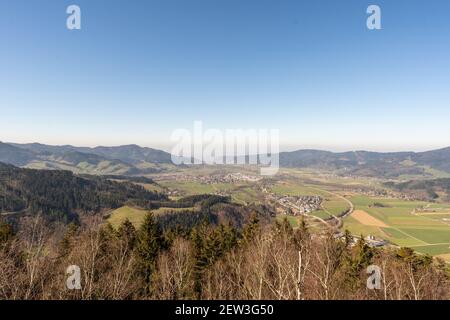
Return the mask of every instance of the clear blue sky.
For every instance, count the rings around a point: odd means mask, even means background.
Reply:
[[[291,149],[310,147],[326,149],[421,150],[450,145],[450,2],[446,0],[341,0],[291,0],[71,0],[0,0],[0,141],[85,145],[114,145],[130,143],[168,148],[171,131],[178,128],[192,128],[194,120],[202,120],[207,128],[280,128],[282,148]],[[369,31],[366,27],[366,7],[375,3],[382,8],[382,31]],[[82,11],[82,31],[66,30],[66,6],[78,4]]]

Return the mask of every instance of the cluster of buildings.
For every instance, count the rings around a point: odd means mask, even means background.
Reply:
[[[364,238],[365,243],[370,247],[376,248],[383,247],[389,245],[389,241],[376,237],[372,235],[369,235]],[[361,237],[353,235],[352,234],[351,242],[352,243],[350,243],[352,247],[356,245],[361,238]],[[336,239],[338,238],[344,240],[345,235],[343,231],[333,234]]]
[[[259,176],[240,173],[241,172],[235,173],[220,174],[204,175],[195,175],[179,173],[167,174],[156,176],[153,178],[156,180],[161,180],[184,181],[193,181],[206,184],[223,183],[251,182],[255,183],[262,180],[263,178]]]
[[[411,201],[412,200],[418,200],[413,197],[407,194],[387,189],[375,189],[361,188],[357,188],[352,191],[358,194],[365,195],[370,197],[383,198],[393,198]]]
[[[227,183],[250,182],[257,182],[263,179],[261,178],[263,177],[249,175],[237,172],[239,173],[218,174],[210,175],[197,176],[191,177],[191,180],[206,184],[223,183]]]
[[[307,214],[320,209],[323,199],[319,196],[281,196],[276,200],[279,204],[290,209],[290,212],[287,212],[291,215],[297,216],[300,215]]]

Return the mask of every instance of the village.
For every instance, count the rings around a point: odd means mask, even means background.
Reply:
[[[342,229],[342,217],[337,216],[333,216],[329,218],[321,218],[314,215],[314,212],[322,210],[324,203],[328,200],[318,195],[295,195],[277,194],[272,191],[271,186],[271,181],[263,178],[259,176],[246,173],[236,172],[232,173],[215,173],[208,175],[197,175],[180,173],[168,174],[164,174],[164,180],[170,180],[194,182],[207,185],[217,185],[217,189],[210,193],[226,197],[232,196],[234,189],[219,188],[220,184],[233,184],[238,186],[244,184],[249,183],[261,191],[264,195],[265,203],[273,208],[276,215],[298,217],[304,216],[312,218],[315,222],[332,228],[334,237],[345,240],[345,235]],[[389,198],[394,196],[393,192],[381,189],[365,188],[355,188],[347,191],[351,193],[356,191],[361,194],[382,198]],[[390,244],[388,242],[372,235],[368,235],[364,237],[365,243],[371,247],[382,247]],[[350,241],[351,246],[356,245],[360,240],[360,235],[352,235]],[[175,189],[167,190],[169,195],[174,196],[179,196],[180,191]],[[316,236],[324,236],[319,234]],[[348,213],[351,213],[351,208]]]
[[[319,196],[283,196],[271,195],[272,200],[273,200],[284,208],[289,210],[283,210],[284,214],[288,215],[297,216],[308,214],[312,212],[320,209],[323,199]]]

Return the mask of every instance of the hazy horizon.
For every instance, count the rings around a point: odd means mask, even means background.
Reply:
[[[314,150],[327,151],[336,153],[345,152],[363,151],[384,153],[395,152],[422,152],[448,148],[450,147],[450,145],[446,146],[438,146],[434,148],[427,147],[420,149],[411,149],[405,148],[393,149],[381,149],[383,148],[375,149],[367,149],[355,147],[345,147],[335,148],[328,146],[286,146],[280,145],[280,152],[289,152],[303,150]],[[4,141],[0,140],[0,144],[2,142],[8,144],[38,144],[54,146],[63,146],[84,147],[88,148],[103,147],[117,147],[131,145],[136,145],[140,147],[145,147],[160,150],[171,153],[172,145],[152,145],[147,144],[147,145],[135,143],[113,144],[86,144],[82,145],[70,143],[55,144],[36,141],[26,141],[22,142],[12,141]]]

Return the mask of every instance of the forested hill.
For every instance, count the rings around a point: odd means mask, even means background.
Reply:
[[[111,147],[77,147],[68,145],[62,146],[54,146],[35,143],[27,144],[4,143],[0,142],[0,162],[22,167],[41,169],[69,170],[78,174],[115,175],[133,176],[164,171],[173,164],[170,153],[155,149],[131,145]],[[331,170],[338,174],[347,175],[395,178],[402,176],[418,176],[428,178],[450,177],[450,147],[441,149],[424,152],[395,152],[385,153],[362,151],[356,151],[335,153],[327,151],[313,150],[299,150],[291,152],[282,152],[278,155],[281,167],[307,168]]]
[[[331,170],[348,175],[384,177],[393,178],[403,175],[415,175],[432,176],[432,173],[440,173],[446,175],[450,174],[450,147],[442,149],[423,152],[399,152],[383,153],[362,151],[358,151],[335,153],[327,151],[313,150],[301,150],[290,152],[284,152],[280,153],[280,165],[284,167],[309,168],[314,168]]]
[[[25,169],[6,164],[0,163],[0,214],[5,215],[10,215],[17,212],[36,213],[43,213],[47,218],[67,221],[76,220],[79,213],[97,213],[104,209],[113,209],[121,206],[129,201],[138,200],[142,202],[157,200],[168,200],[165,195],[148,191],[138,185],[128,182],[115,182],[104,177],[92,176],[76,176],[71,171]]]
[[[408,194],[412,196],[417,199],[425,200],[427,201],[434,200],[440,197],[445,201],[450,201],[450,178],[440,178],[442,179],[422,180],[411,180],[404,182],[399,183],[389,182],[384,184],[388,187],[393,188],[403,193]]]
[[[78,147],[68,145],[62,146],[54,146],[35,143],[29,144],[24,144],[4,143],[0,142],[0,162],[28,168],[37,169],[69,170],[75,173],[80,174],[111,175],[137,175],[158,172],[164,170],[165,166],[172,164],[171,157],[169,153],[159,150],[131,145],[112,147],[98,147],[94,148]]]

